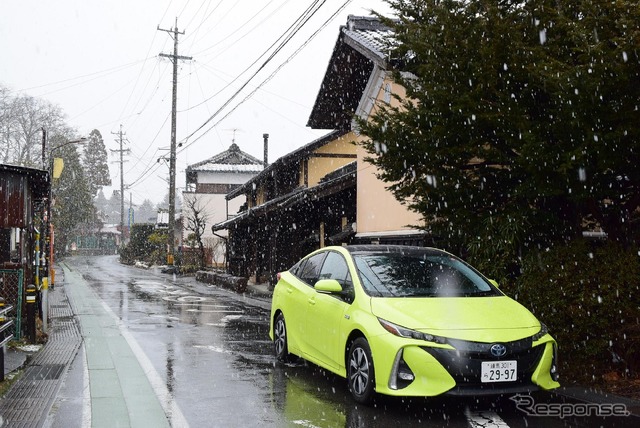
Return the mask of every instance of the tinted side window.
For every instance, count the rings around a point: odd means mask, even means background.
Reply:
[[[339,254],[335,252],[329,252],[321,270],[319,279],[336,279],[344,288],[345,281],[349,274],[348,267],[343,257]]]
[[[326,255],[327,254],[323,252],[315,255],[306,259],[306,263],[303,265],[301,265],[297,276],[303,281],[312,286],[317,282],[320,273],[320,269],[322,262]]]
[[[339,282],[343,290],[342,296],[345,300],[350,302],[352,300],[353,290],[353,285],[350,273],[349,272],[348,266],[343,256],[336,252],[329,252],[320,272],[319,279],[334,279]]]
[[[299,277],[300,273],[303,269],[302,266],[306,265],[307,259],[304,259],[295,264],[295,265],[288,271],[294,275],[294,276]]]

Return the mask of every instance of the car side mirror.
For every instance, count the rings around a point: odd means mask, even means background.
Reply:
[[[493,279],[489,279],[489,282],[497,288],[499,288],[499,285],[497,281]]]
[[[316,282],[314,286],[315,290],[319,292],[330,293],[339,293],[343,291],[342,287],[337,280],[333,279],[323,279]]]

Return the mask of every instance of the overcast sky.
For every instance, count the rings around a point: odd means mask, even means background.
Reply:
[[[389,8],[383,0],[329,0],[315,2],[311,0],[108,0],[2,1],[0,8],[0,83],[13,91],[45,99],[61,107],[69,125],[77,129],[79,136],[86,136],[95,128],[101,132],[108,150],[118,148],[115,138],[121,124],[131,150],[124,165],[125,197],[140,205],[145,198],[159,203],[168,192],[168,162],[157,162],[158,158],[167,157],[170,144],[172,60],[159,57],[159,53],[173,54],[173,40],[170,34],[156,28],[172,30],[176,23],[179,30],[179,55],[192,56],[193,61],[179,61],[178,109],[177,136],[184,144],[177,157],[176,185],[180,193],[184,187],[186,166],[208,158],[229,148],[233,137],[242,150],[262,160],[262,133],[270,134],[269,161],[273,160],[325,134],[305,127],[341,25],[345,25],[348,15],[368,16],[371,9],[388,14]],[[313,5],[319,8],[308,21],[262,69],[258,70],[272,54],[279,38]],[[119,190],[119,167],[110,151],[110,175]],[[228,106],[218,111],[255,72],[259,72]],[[113,188],[107,188],[104,194],[109,198]]]

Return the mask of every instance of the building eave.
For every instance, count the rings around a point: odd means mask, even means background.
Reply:
[[[346,134],[347,131],[336,130],[329,133],[281,157],[271,164],[260,173],[253,177],[242,185],[227,194],[226,199],[229,200],[248,192],[250,188],[264,181],[271,176],[271,173],[281,167],[298,161],[303,158],[313,153],[314,151],[328,143]]]
[[[295,190],[258,206],[251,208],[235,217],[219,223],[215,224],[211,228],[213,232],[220,230],[227,229],[232,226],[253,217],[260,217],[276,210],[292,207],[306,200],[314,201],[334,194],[349,188],[355,188],[357,175],[355,168],[346,169],[343,175],[336,177],[309,188],[303,186],[295,189]]]

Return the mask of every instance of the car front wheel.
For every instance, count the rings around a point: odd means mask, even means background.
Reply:
[[[281,312],[276,318],[274,325],[274,345],[275,355],[278,361],[287,362],[289,358],[286,327],[284,316]]]
[[[373,397],[375,384],[373,360],[372,360],[370,348],[366,339],[360,337],[353,341],[349,349],[348,357],[347,378],[350,392],[356,401],[363,404],[369,403]]]

